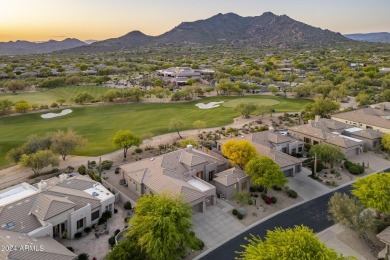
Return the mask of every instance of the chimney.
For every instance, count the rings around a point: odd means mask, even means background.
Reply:
[[[319,122],[321,117],[320,115],[316,115],[315,118],[315,122]]]
[[[67,181],[68,175],[64,173],[63,172],[60,176],[59,174],[59,178],[61,183],[65,181],[66,179]]]
[[[190,144],[187,145],[187,150],[190,151],[192,151],[192,147],[194,147]]]
[[[47,189],[47,182],[43,180],[42,180],[38,183],[38,187],[39,191],[43,191]]]

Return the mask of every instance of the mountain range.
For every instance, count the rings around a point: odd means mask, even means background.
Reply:
[[[61,41],[51,40],[44,42],[39,42],[20,41],[0,42],[0,55],[14,55],[27,54],[50,53],[54,51],[69,49],[85,45],[87,44],[77,39],[72,38],[68,38]]]
[[[278,16],[270,12],[267,12],[259,16],[251,17],[243,17],[233,13],[219,14],[207,19],[190,22],[184,22],[164,34],[157,36],[149,36],[139,31],[133,31],[123,36],[93,43],[87,46],[83,46],[65,51],[68,52],[103,52],[124,50],[137,48],[145,46],[148,47],[168,45],[205,44],[205,45],[224,44],[231,44],[241,46],[288,47],[307,45],[308,46],[318,46],[351,41],[338,33],[327,30],[322,30],[292,19],[285,15]]]
[[[390,43],[390,33],[386,32],[378,32],[376,33],[365,33],[349,34],[345,34],[344,36],[353,40],[369,42],[386,43]]]
[[[285,15],[276,15],[270,12],[266,12],[259,16],[249,17],[243,17],[233,13],[219,14],[204,20],[200,20],[192,22],[184,22],[164,34],[157,36],[149,36],[139,31],[134,31],[120,37],[94,42],[88,45],[76,39],[67,39],[61,42],[53,41],[38,44],[21,41],[5,43],[0,43],[0,54],[12,54],[45,53],[58,50],[62,53],[83,53],[104,52],[126,50],[142,47],[151,47],[171,45],[175,46],[201,44],[206,45],[225,44],[241,46],[278,47],[284,48],[300,46],[320,46],[337,43],[351,42],[351,40],[338,33],[311,26],[295,20]]]

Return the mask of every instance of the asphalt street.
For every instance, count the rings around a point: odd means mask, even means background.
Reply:
[[[228,260],[233,259],[237,256],[236,251],[243,251],[241,245],[248,243],[243,239],[246,237],[250,237],[250,234],[256,235],[265,236],[267,230],[272,230],[277,227],[288,228],[293,227],[296,225],[304,225],[310,227],[316,233],[320,232],[333,225],[334,223],[328,219],[327,205],[330,198],[334,192],[331,192],[322,196],[281,213],[274,217],[259,224],[239,235],[212,251],[200,259],[205,260],[217,260],[221,259]],[[350,193],[351,185],[347,186],[337,190],[335,192],[346,193]]]

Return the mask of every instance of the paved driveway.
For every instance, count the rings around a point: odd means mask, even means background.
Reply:
[[[294,177],[288,178],[288,182],[287,186],[292,189],[296,191],[300,197],[307,201],[325,194],[331,190],[330,188],[307,176],[311,174],[311,171],[306,168],[302,168],[302,172],[298,174]]]
[[[232,207],[228,204],[222,201],[217,200],[217,205],[215,206],[208,207],[204,213],[198,213],[193,216],[192,221],[194,225],[193,229],[199,239],[203,240],[203,241],[208,248],[212,248],[213,247],[232,236],[238,234],[246,227],[238,221],[231,213]]]
[[[381,171],[390,167],[390,161],[385,159],[379,154],[377,154],[373,152],[367,152],[360,155],[352,156],[349,160],[355,163],[359,163],[360,165],[363,161],[367,167],[367,163],[369,163],[369,169],[365,171],[367,172],[366,173]]]

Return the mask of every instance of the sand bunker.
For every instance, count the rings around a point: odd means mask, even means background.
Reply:
[[[200,109],[209,109],[218,107],[225,101],[220,101],[222,102],[210,102],[206,104],[202,103],[198,103],[194,106],[196,106]]]
[[[63,110],[59,113],[50,113],[42,114],[41,117],[45,119],[48,119],[62,116],[72,113],[72,110],[70,109],[67,109]]]

